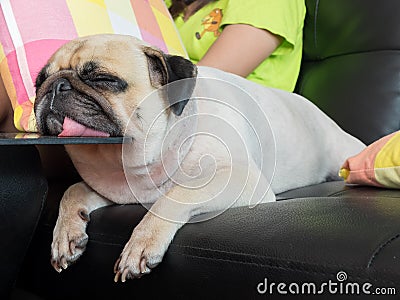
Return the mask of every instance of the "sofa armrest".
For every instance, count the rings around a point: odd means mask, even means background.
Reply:
[[[263,296],[257,290],[258,285],[267,279],[269,283],[313,283],[319,286],[329,281],[338,282],[336,277],[339,272],[345,272],[348,277],[346,282],[359,284],[370,283],[375,287],[398,288],[399,266],[396,253],[400,251],[399,233],[400,191],[363,187],[345,187],[343,182],[332,182],[293,191],[282,196],[285,200],[259,205],[253,209],[242,207],[229,209],[219,216],[207,221],[183,226],[174,239],[161,264],[148,276],[122,284],[113,282],[113,266],[134,228],[147,211],[139,205],[110,206],[93,211],[87,230],[90,239],[86,251],[79,261],[60,274],[54,271],[49,262],[50,254],[42,249],[48,249],[51,242],[55,218],[43,217],[30,252],[30,263],[24,270],[24,277],[20,283],[28,290],[50,300],[56,294],[61,299],[69,299],[79,295],[79,299],[115,297],[119,299],[131,299],[132,295],[154,299],[165,298],[217,299],[221,298],[242,299],[251,299]],[[54,215],[54,211],[46,210],[45,215]],[[323,196],[311,196],[318,193],[326,194]],[[329,296],[329,292],[325,290],[324,296]],[[277,296],[276,288],[272,296]],[[366,294],[362,299],[369,299]]]
[[[0,299],[6,299],[16,279],[35,229],[42,209],[47,189],[47,183],[41,172],[41,167],[39,155],[35,147],[31,146],[0,146],[0,234],[1,238],[0,249],[0,264],[1,268],[0,277]]]

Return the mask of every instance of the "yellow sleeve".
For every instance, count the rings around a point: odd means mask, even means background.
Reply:
[[[223,14],[223,18],[221,26],[232,24],[248,24],[258,28],[265,29],[273,33],[282,37],[284,41],[278,49],[277,54],[287,53],[287,50],[292,50],[299,39],[298,38],[302,31],[305,13],[306,10],[304,0],[229,0],[227,5]]]

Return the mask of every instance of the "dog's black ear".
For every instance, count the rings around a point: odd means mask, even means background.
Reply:
[[[170,55],[166,54],[159,50],[151,47],[144,47],[143,50],[147,58],[150,80],[153,87],[158,88],[178,80],[184,79],[188,79],[179,84],[179,88],[172,86],[172,88],[167,88],[167,97],[173,112],[178,116],[182,114],[183,110],[190,98],[193,92],[195,86],[197,73],[197,67],[188,60],[180,56]]]
[[[48,76],[48,72],[49,64],[46,64],[41,70],[38,74],[35,82],[35,86],[36,90],[38,90]]]

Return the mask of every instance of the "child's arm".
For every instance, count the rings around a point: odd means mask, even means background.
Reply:
[[[198,65],[213,67],[245,77],[246,77],[262,62],[279,46],[282,41],[281,37],[277,36],[266,30],[257,28],[253,26],[244,24],[235,24],[231,25],[227,25],[213,44],[204,56],[198,63]]]

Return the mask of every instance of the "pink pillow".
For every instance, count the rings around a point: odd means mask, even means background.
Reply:
[[[400,131],[397,131],[378,140],[370,145],[357,155],[347,159],[339,173],[339,174],[347,183],[352,184],[370,185],[379,187],[400,188]]]
[[[35,91],[34,82],[39,71],[44,66],[51,55],[64,43],[81,36],[103,33],[127,34],[138,37],[168,53],[187,56],[177,31],[166,7],[162,0],[120,0],[116,1],[102,0],[97,1],[83,0],[37,0],[33,1],[19,0],[1,0],[0,5],[0,74],[3,80],[14,109],[14,123],[18,130],[36,132],[36,123],[33,112],[33,104],[35,97]]]

